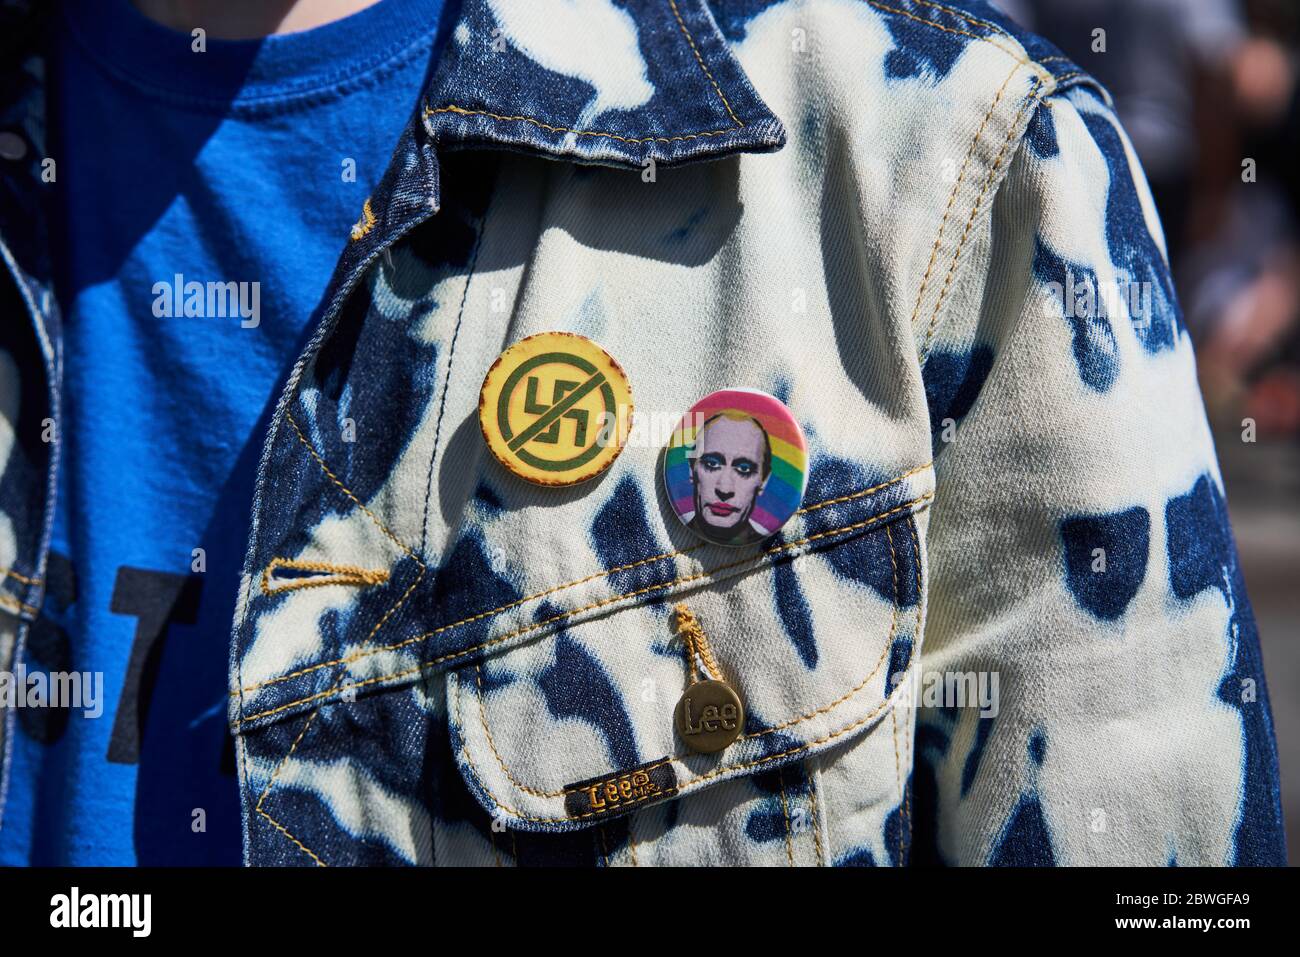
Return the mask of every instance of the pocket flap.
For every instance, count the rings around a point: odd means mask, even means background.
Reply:
[[[535,600],[524,614],[447,671],[446,686],[453,749],[467,785],[487,810],[513,829],[568,831],[764,769],[774,768],[849,741],[886,717],[917,644],[923,604],[923,513],[932,495],[933,471],[927,466],[870,487],[810,501],[775,541],[741,552],[711,546],[675,560],[657,579],[644,577],[602,597],[555,592]],[[674,707],[691,681],[690,660],[675,626],[675,606],[687,606],[702,628],[718,669],[744,702],[745,718],[738,738],[719,753],[700,754],[687,747],[674,725]],[[599,578],[606,592],[620,577],[614,568]],[[528,640],[504,637],[528,629]]]

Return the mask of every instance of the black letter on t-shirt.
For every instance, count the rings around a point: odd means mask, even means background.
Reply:
[[[108,762],[127,764],[138,763],[148,704],[156,680],[161,652],[160,640],[170,622],[193,624],[197,618],[202,579],[196,576],[186,576],[124,566],[118,569],[110,608],[113,613],[138,617],[138,623],[115,719],[107,757]]]

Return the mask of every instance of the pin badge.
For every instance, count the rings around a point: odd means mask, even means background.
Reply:
[[[585,481],[607,469],[621,452],[630,431],[632,401],[629,380],[617,362],[595,342],[573,333],[547,332],[521,339],[503,352],[488,371],[480,393],[479,416],[481,430],[491,452],[505,468],[532,483],[563,487]]]
[[[750,389],[726,389],[710,394],[690,408],[673,433],[663,461],[663,481],[673,511],[686,526],[708,542],[730,546],[754,545],[778,531],[798,510],[807,485],[807,443],[797,420],[782,402],[767,393]]]

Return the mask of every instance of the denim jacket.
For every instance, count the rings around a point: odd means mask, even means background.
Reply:
[[[230,653],[229,724],[235,739],[249,864],[1258,864],[1284,861],[1277,760],[1259,645],[1227,518],[1221,480],[1149,190],[1104,90],[1055,50],[978,0],[465,0],[459,24],[378,188],[366,202],[326,292],[324,317],[284,385],[265,441]],[[0,661],[12,668],[40,603],[59,445],[60,323],[43,229],[41,61],[8,56],[0,124],[29,145],[23,158],[1,160],[0,233],[6,270],[0,362]],[[598,479],[564,489],[533,486],[504,470],[486,450],[476,418],[480,384],[498,353],[520,338],[553,329],[595,339],[627,371],[638,413],[625,451]],[[659,483],[660,453],[677,417],[700,397],[727,386],[763,389],[787,404],[809,439],[809,481],[800,510],[773,538],[742,550],[703,543],[673,515]],[[740,737],[719,754],[693,754],[676,734],[671,713],[691,675],[675,621],[678,606],[689,608],[747,711]],[[20,43],[23,4],[8,0],[6,33]]]

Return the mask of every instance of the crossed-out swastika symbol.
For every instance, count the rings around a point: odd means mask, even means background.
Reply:
[[[527,380],[524,409],[527,414],[541,415],[560,402],[568,394],[579,388],[582,383],[568,380],[556,380],[553,384],[551,403],[539,403],[537,397],[540,379],[531,375]],[[558,442],[561,418],[572,419],[575,423],[574,444],[580,448],[585,447],[589,415],[586,410],[578,408],[570,408],[552,421],[550,427],[534,435],[532,441],[554,444]]]

